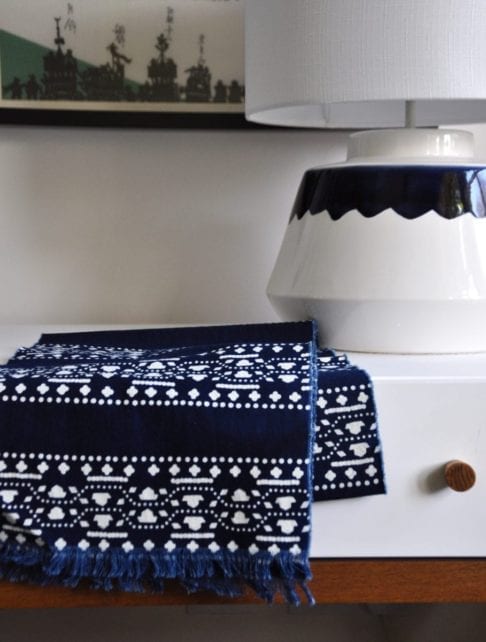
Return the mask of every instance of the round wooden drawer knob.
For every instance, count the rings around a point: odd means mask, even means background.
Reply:
[[[476,479],[476,474],[473,468],[468,464],[459,460],[455,460],[448,463],[445,468],[445,479],[448,487],[457,492],[463,492],[469,490],[474,486]]]

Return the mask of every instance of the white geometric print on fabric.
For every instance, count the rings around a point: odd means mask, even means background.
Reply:
[[[36,377],[45,375],[47,380],[30,391],[20,383],[11,397],[7,395],[0,375],[0,392],[5,400],[35,403],[82,404],[129,406],[178,406],[235,409],[245,408],[290,410],[303,408],[301,397],[308,392],[309,378],[304,377],[302,390],[290,392],[286,397],[276,390],[268,390],[265,399],[259,386],[252,381],[252,372],[260,376],[264,345],[252,345],[250,355],[248,346],[219,348],[217,352],[220,363],[214,360],[214,352],[199,354],[197,360],[192,355],[190,366],[179,349],[151,350],[92,346],[40,344],[17,351],[15,362],[41,362],[47,365],[35,368]],[[318,501],[385,493],[385,486],[382,455],[372,385],[367,373],[349,364],[346,355],[337,355],[328,349],[318,352],[318,394],[316,406],[316,431],[313,457],[314,500]],[[302,344],[293,347],[296,358],[291,362],[278,363],[279,376],[271,378],[278,383],[293,383],[302,375],[298,357],[305,361],[307,356]],[[121,376],[128,381],[117,399],[109,380]],[[95,374],[108,381],[96,391],[91,384]],[[20,379],[31,376],[32,372],[28,367],[18,369],[16,376]],[[209,379],[215,382],[214,388],[208,390],[206,384]],[[337,386],[344,373],[347,385]],[[281,344],[271,348],[278,355],[282,348]],[[183,380],[190,383],[183,391],[180,384]],[[54,364],[64,363],[59,369]]]
[[[303,402],[310,389],[309,356],[303,344],[293,345],[293,360],[283,361],[277,355],[284,349],[283,345],[256,344],[223,347],[186,358],[175,350],[173,355],[168,356],[168,351],[140,350],[75,346],[59,346],[41,345],[20,350],[15,357],[16,362],[26,362],[25,367],[10,368],[9,375],[17,380],[17,385],[8,387],[0,371],[0,391],[3,401],[30,403],[85,404],[127,406],[179,406],[236,409],[245,408],[278,410],[311,409]],[[46,365],[29,367],[28,361],[45,361]],[[283,396],[280,388],[284,384],[290,392]],[[296,390],[294,385],[297,381],[301,384]],[[116,387],[109,382],[116,381]]]
[[[2,511],[0,530],[0,573],[9,578],[62,582],[74,587],[83,577],[106,589],[116,585],[131,590],[151,586],[159,589],[166,578],[178,578],[188,590],[209,589],[225,595],[236,595],[246,583],[269,601],[280,590],[292,604],[300,601],[295,588],[304,586],[310,575],[308,557],[310,541],[312,413],[316,385],[313,325],[305,324],[297,329],[303,341],[241,342],[207,347],[151,350],[41,344],[20,351],[0,371],[0,500]]]
[[[317,349],[313,322],[214,329],[185,329],[177,336],[158,329],[154,335],[141,331],[138,344],[152,348],[128,347],[137,335],[113,332],[100,337],[104,345],[90,345],[91,336],[81,332],[80,344],[58,335],[57,342],[42,341],[30,348],[21,348],[0,372],[0,574],[9,578],[76,585],[84,577],[99,587],[138,590],[148,586],[161,591],[165,578],[178,578],[188,590],[210,589],[221,595],[236,595],[248,584],[264,599],[271,600],[280,590],[292,604],[300,601],[295,589],[310,578],[309,553],[312,501],[384,493],[383,469],[372,389],[368,374],[350,365],[345,357]]]
[[[3,507],[0,543],[10,540],[22,545],[28,541],[42,547],[47,539],[61,552],[67,545],[84,551],[93,546],[104,552],[114,545],[127,553],[138,547],[150,552],[155,548],[171,552],[178,546],[193,552],[200,548],[208,548],[212,553],[224,549],[234,552],[240,547],[234,541],[236,533],[252,555],[265,550],[275,557],[284,546],[296,558],[302,554],[302,534],[296,527],[308,518],[309,504],[305,489],[299,483],[308,460],[217,457],[142,457],[16,453],[0,453],[0,496]]]
[[[318,357],[319,367],[316,424],[316,432],[313,455],[314,459],[314,492],[317,497],[329,499],[385,493],[382,457],[372,385],[367,374],[349,364],[346,357],[329,353]]]

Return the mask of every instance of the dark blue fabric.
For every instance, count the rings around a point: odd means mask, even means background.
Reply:
[[[318,355],[318,385],[316,406],[316,428],[313,459],[314,467],[313,479],[314,487],[314,501],[351,498],[369,495],[384,494],[386,490],[382,452],[378,428],[378,419],[371,379],[365,371],[350,364],[345,355],[336,356],[331,351],[319,350]]]
[[[308,322],[278,323],[193,326],[184,327],[118,330],[114,331],[101,331],[49,334],[42,335],[38,343],[43,344],[92,345],[108,347],[119,347],[157,349],[205,346],[236,342],[264,342],[269,341],[300,342],[308,340]]]
[[[386,493],[380,440],[378,431],[377,416],[371,380],[366,372],[350,364],[345,355],[336,356],[331,350],[318,350],[318,396],[316,412],[316,437],[314,446],[313,473],[314,501],[349,498]],[[305,323],[279,323],[275,324],[264,324],[186,327],[138,330],[106,331],[81,333],[47,334],[41,337],[39,344],[77,345],[92,344],[102,347],[171,348],[183,349],[190,351],[199,346],[228,342],[259,340],[275,340],[302,341]]]
[[[328,350],[317,354],[314,324],[307,323],[44,335],[34,347],[21,349],[0,371],[0,504],[3,512],[0,528],[0,569],[4,577],[75,585],[85,577],[98,587],[138,590],[148,586],[161,591],[165,579],[178,578],[189,590],[210,589],[222,595],[237,595],[245,584],[269,601],[280,590],[292,604],[298,602],[297,588],[309,580],[310,507],[313,498],[326,499],[384,492],[383,473],[372,393],[368,376]]]

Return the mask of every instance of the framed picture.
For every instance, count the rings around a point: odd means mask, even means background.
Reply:
[[[35,0],[0,0],[0,123],[160,127],[248,127],[244,118],[244,33],[243,0]]]

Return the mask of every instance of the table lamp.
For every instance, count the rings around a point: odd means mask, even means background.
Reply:
[[[293,127],[368,129],[350,135],[346,162],[305,172],[267,290],[272,303],[283,319],[315,318],[319,323],[321,343],[338,349],[369,352],[430,353],[486,351],[486,168],[474,161],[472,134],[454,129],[438,129],[437,125],[486,122],[486,0],[246,0],[246,118],[259,123]]]

